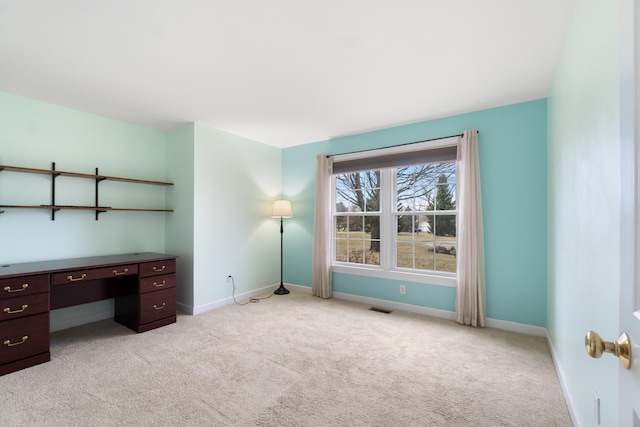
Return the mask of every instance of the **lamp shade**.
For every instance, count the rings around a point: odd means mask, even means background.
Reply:
[[[272,217],[292,218],[292,212],[291,205],[290,201],[286,200],[275,200],[273,204],[272,213]]]

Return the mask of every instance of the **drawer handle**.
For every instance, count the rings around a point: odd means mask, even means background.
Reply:
[[[80,281],[86,278],[86,274],[83,273],[80,277],[75,278],[71,275],[67,276],[67,279],[70,281]]]
[[[23,304],[21,309],[12,310],[9,308],[4,308],[4,312],[8,314],[12,314],[19,313],[23,312],[28,306],[27,304]]]
[[[155,266],[151,269],[156,272],[161,272],[165,270],[166,266],[167,265],[164,265],[160,268],[158,268]]]
[[[153,282],[153,285],[156,287],[161,287],[165,285],[166,281],[162,281],[161,283]]]
[[[27,289],[29,285],[28,283],[23,283],[25,284],[22,284],[21,288],[17,289],[11,289],[11,287],[10,286],[6,286],[2,289],[4,289],[4,291],[11,293],[15,292],[19,292],[23,291]]]
[[[28,338],[28,336],[24,335],[26,336],[23,336],[21,341],[19,342],[11,343],[11,341],[9,340],[5,340],[3,344],[9,347],[16,346],[25,343],[25,342]]]
[[[117,272],[117,271],[115,268],[112,273],[115,275],[123,275],[127,273],[128,272],[128,268],[126,268],[121,272]]]
[[[164,308],[166,305],[166,303],[162,303],[162,305],[158,307],[155,303],[153,306],[153,307],[155,310],[159,310]]]

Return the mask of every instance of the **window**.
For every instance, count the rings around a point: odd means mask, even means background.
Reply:
[[[335,236],[334,243],[335,261],[359,264],[380,265],[380,184],[381,170],[358,172],[337,175],[335,178],[336,210],[334,214],[335,222]]]
[[[333,239],[334,267],[366,269],[395,274],[404,274],[455,278],[456,268],[456,146],[457,138],[450,138],[426,149],[424,143],[410,151],[405,147],[390,154],[380,150],[374,151],[379,155],[361,157],[362,153],[334,157],[334,232]]]
[[[396,267],[456,273],[456,203],[455,198],[456,166],[455,162],[425,164],[395,169],[396,184],[395,189],[395,204],[398,208],[393,212],[397,224],[395,238]]]

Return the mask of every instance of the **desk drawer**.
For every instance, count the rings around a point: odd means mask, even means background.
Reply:
[[[111,267],[90,269],[85,269],[63,272],[65,273],[55,273],[53,276],[53,285],[59,285],[71,283],[123,276],[128,275],[134,275],[138,273],[138,265],[135,264]]]
[[[19,298],[11,298],[0,301],[0,321],[11,320],[39,313],[45,313],[49,311],[49,293],[39,293],[41,294],[30,295]]]
[[[176,259],[168,259],[167,260],[163,260],[151,262],[143,263],[140,264],[140,277],[146,277],[167,274],[176,272]]]
[[[3,364],[39,354],[49,352],[49,313],[37,314],[39,315],[30,316],[19,319],[11,320],[0,323],[0,364]]]
[[[150,292],[140,295],[140,324],[144,324],[168,317],[175,316],[176,314],[176,287],[154,292]]]
[[[0,299],[24,296],[49,291],[49,274],[40,274],[42,275],[23,276],[5,279],[0,279]]]
[[[154,291],[171,288],[174,288],[176,285],[176,274],[170,274],[170,275],[147,277],[149,278],[140,279],[140,293],[144,293]]]

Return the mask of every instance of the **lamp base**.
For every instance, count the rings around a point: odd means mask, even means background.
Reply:
[[[290,293],[290,291],[284,287],[283,283],[281,281],[279,288],[274,291],[274,294],[279,295],[285,295]]]

